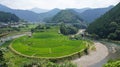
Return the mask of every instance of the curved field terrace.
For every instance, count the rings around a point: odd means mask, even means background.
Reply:
[[[26,56],[32,57],[47,58],[59,58],[69,56],[79,52],[86,48],[86,45],[87,41],[81,40],[70,40],[68,36],[64,36],[64,35],[58,33],[57,30],[53,29],[49,29],[51,30],[48,30],[44,32],[33,33],[32,37],[24,36],[16,39],[10,44],[12,45],[10,45],[13,50],[18,53]]]

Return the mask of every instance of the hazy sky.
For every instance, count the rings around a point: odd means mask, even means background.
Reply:
[[[0,0],[0,4],[2,4],[15,9],[30,9],[36,7],[44,9],[49,9],[58,8],[62,9],[69,8],[79,8],[92,7],[92,8],[105,7],[112,5],[115,5],[120,2],[120,0]]]

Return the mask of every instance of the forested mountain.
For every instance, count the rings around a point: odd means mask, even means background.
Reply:
[[[19,17],[18,17],[14,14],[4,12],[0,11],[0,22],[7,22],[5,23],[10,22],[18,22],[19,21]]]
[[[39,19],[42,21],[45,21],[50,19],[54,16],[59,12],[62,10],[56,8],[54,9],[53,9],[49,11],[44,13],[40,13],[39,15]]]
[[[108,11],[114,7],[112,6],[108,6],[110,7],[102,8],[90,9],[88,9],[85,11],[81,13],[78,11],[76,12],[79,12],[82,19],[83,18],[86,22],[90,22],[88,23],[92,22],[98,18],[102,15],[106,13]]]
[[[91,23],[87,29],[87,32],[91,34],[95,34],[102,38],[107,38],[116,40],[120,40],[120,3],[117,5],[105,14],[92,23]]]
[[[76,27],[81,28],[85,28],[87,25],[85,21],[84,23],[84,20],[79,17],[79,13],[76,12],[76,11],[69,9],[65,9],[67,10],[62,10],[53,17],[48,21],[46,22],[51,23],[58,23],[56,24],[60,23],[71,24],[75,26]]]
[[[34,22],[38,22],[42,21],[46,18],[54,16],[54,15],[60,11],[59,9],[54,9],[49,11],[49,12],[42,13],[38,14],[40,13],[35,13],[31,11],[27,10],[20,10],[12,9],[2,5],[0,5],[0,11],[8,12],[12,13],[16,15],[21,19],[23,19],[27,21]]]
[[[20,18],[28,21],[38,21],[38,19],[39,15],[38,14],[31,11],[25,10],[20,10],[12,9],[2,5],[0,5],[0,11],[9,12],[14,14]]]
[[[73,10],[62,10],[54,16],[51,20],[51,21],[48,22],[55,23],[62,23],[60,22],[69,23],[79,23],[84,21],[78,16],[78,13]]]
[[[14,14],[20,18],[21,19],[23,19],[27,21],[34,22],[38,22],[45,21],[50,19],[54,16],[59,12],[62,10],[56,8],[47,12],[43,13],[36,13],[32,11],[26,10],[20,10],[12,9],[2,5],[0,5],[0,11],[13,13]],[[107,8],[102,8],[98,9],[100,8],[96,9],[87,8],[79,9],[73,9],[75,8],[71,9],[74,10],[79,13],[81,14],[77,14],[81,16],[81,19],[82,17],[85,21],[89,22],[93,21],[97,18],[99,17],[112,8],[113,7],[109,7]]]

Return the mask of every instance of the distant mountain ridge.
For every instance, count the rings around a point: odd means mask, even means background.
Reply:
[[[48,11],[50,12],[40,13],[40,14],[27,10],[20,10],[12,9],[2,5],[0,5],[0,11],[9,12],[14,14],[18,16],[18,17],[27,21],[34,22],[42,22],[45,18],[50,17],[51,17],[60,11],[59,9],[55,9]]]
[[[49,10],[37,8],[33,8],[29,10],[32,11],[36,13],[44,13],[49,11]]]
[[[0,11],[8,12],[12,13],[16,15],[20,18],[28,21],[34,21],[38,20],[39,15],[38,14],[31,11],[25,10],[20,10],[12,9],[2,5],[0,5]]]
[[[82,13],[87,10],[90,10],[92,8],[86,8],[78,9],[74,8],[72,9],[79,13]]]
[[[91,23],[92,22],[96,19],[98,18],[105,13],[114,7],[115,6],[108,6],[110,7],[102,8],[90,9],[87,10],[81,13],[80,14],[81,18],[82,18],[87,22]]]
[[[54,16],[59,12],[62,10],[56,8],[54,9],[53,9],[49,11],[44,13],[40,13],[39,15],[39,19],[42,21],[46,21],[45,20],[50,18]]]
[[[9,8],[3,5],[0,5],[0,11],[9,12],[14,14],[20,18],[21,19],[23,19],[30,22],[46,22],[46,20],[48,20],[52,18],[54,16],[59,12],[61,11],[61,9],[57,9],[57,8],[51,10],[47,12],[41,13],[36,13],[32,11],[28,10],[18,10]],[[85,20],[85,21],[90,23],[91,22],[98,18],[106,12],[112,8],[107,7],[109,8],[103,8],[93,9],[89,8],[77,9],[73,8],[71,9],[79,13],[77,14],[82,17],[81,18]]]

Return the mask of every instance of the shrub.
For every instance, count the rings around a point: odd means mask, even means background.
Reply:
[[[116,39],[117,35],[115,33],[111,33],[108,35],[108,39]]]
[[[120,67],[120,61],[116,61],[114,62],[110,62],[104,65],[104,67]]]

